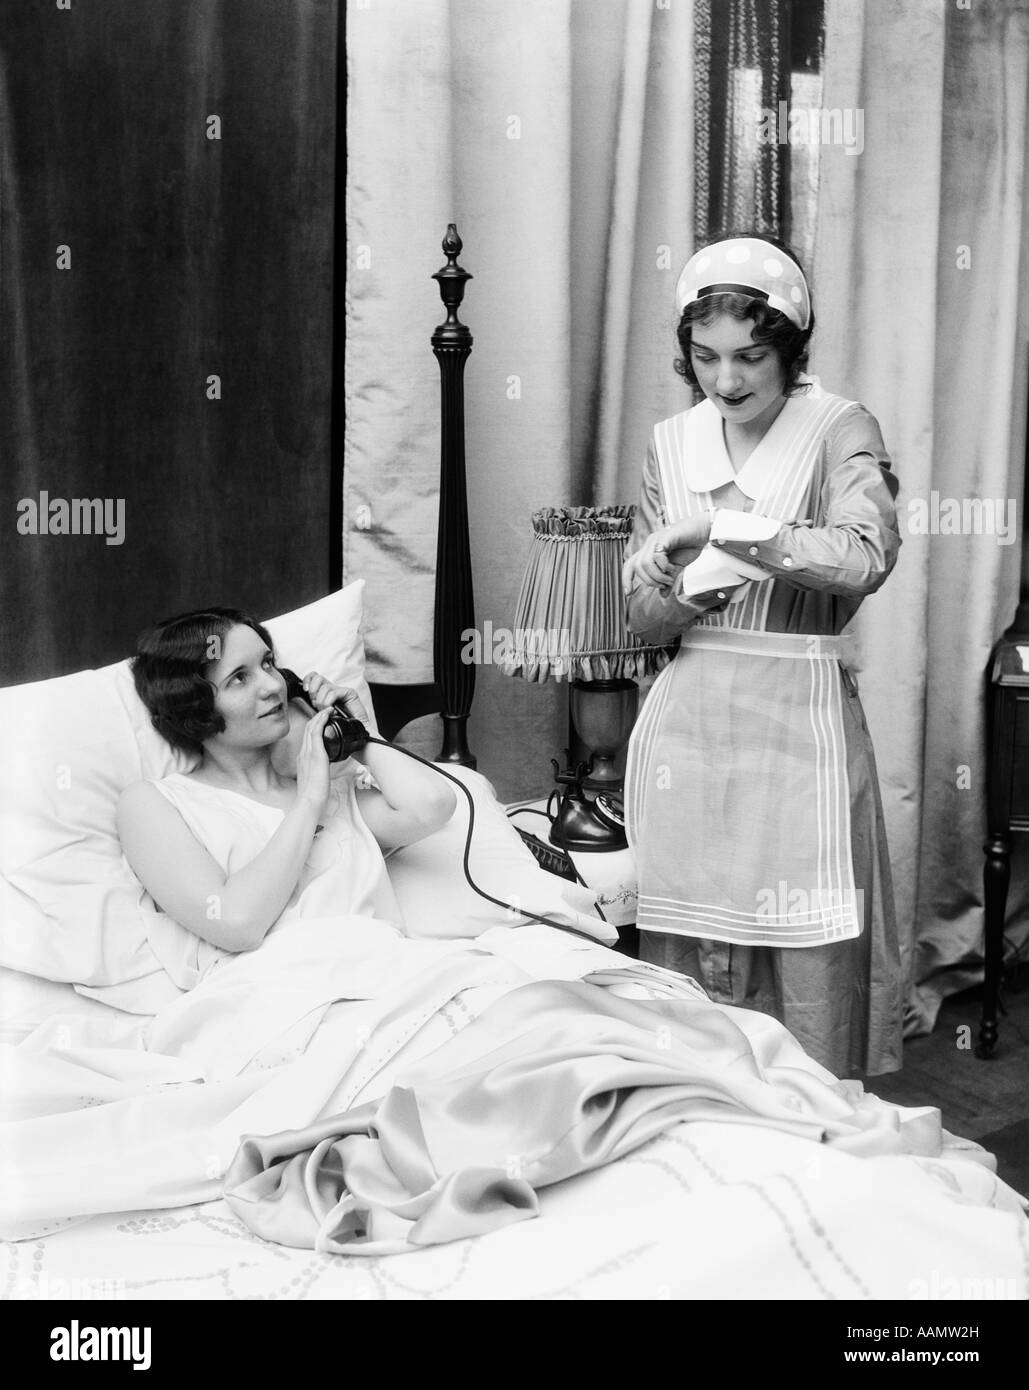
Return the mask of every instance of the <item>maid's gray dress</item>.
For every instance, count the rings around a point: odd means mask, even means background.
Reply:
[[[636,582],[628,602],[630,627],[647,641],[680,642],[678,652],[656,681],[642,709],[630,745],[626,781],[627,830],[637,859],[642,958],[693,974],[718,1001],[760,1009],[782,1020],[819,1062],[840,1076],[889,1072],[901,1066],[902,985],[891,878],[874,757],[855,682],[840,660],[839,633],[893,568],[900,545],[894,503],[897,487],[876,421],[861,405],[830,394],[808,378],[807,392],[791,397],[738,473],[728,457],[719,413],[709,400],[656,426],[648,455],[630,555],[654,529],[714,507],[711,540],[665,592]]]

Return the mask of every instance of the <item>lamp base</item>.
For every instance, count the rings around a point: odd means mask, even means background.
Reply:
[[[598,792],[620,790],[623,779],[615,764],[625,746],[635,721],[638,699],[638,687],[635,681],[624,679],[591,680],[575,679],[570,682],[570,730],[590,765],[588,773],[583,782],[585,789]]]

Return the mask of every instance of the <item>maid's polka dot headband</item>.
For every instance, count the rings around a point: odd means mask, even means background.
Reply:
[[[687,305],[707,296],[725,293],[739,293],[764,300],[803,330],[809,326],[811,315],[809,290],[802,271],[792,258],[761,239],[739,238],[715,243],[696,253],[686,264],[677,283],[675,299],[677,311],[680,315]]]

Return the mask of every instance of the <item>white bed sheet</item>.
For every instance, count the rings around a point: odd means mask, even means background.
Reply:
[[[334,1299],[796,1299],[1024,1299],[1029,1296],[1029,1228],[1019,1198],[983,1164],[979,1146],[946,1135],[943,1155],[859,1157],[756,1124],[699,1121],[679,1125],[613,1164],[542,1190],[539,1217],[484,1236],[402,1255],[349,1257],[295,1250],[263,1241],[248,1230],[220,1199],[196,1206],[99,1216],[38,1239],[0,1244],[0,1297],[10,1300],[89,1299],[169,1300]],[[106,1008],[61,986],[61,1001],[69,1018]]]
[[[222,1202],[99,1216],[29,1240],[0,1244],[0,1297],[7,1299],[566,1299],[1024,1299],[1029,1297],[1029,1228],[1020,1199],[984,1165],[979,1147],[946,1137],[942,1155],[861,1157],[738,1118],[733,1123],[685,1122],[602,1169],[544,1188],[538,1217],[483,1236],[398,1256],[336,1256],[269,1244],[251,1233]],[[122,1019],[135,1028],[142,1023],[67,986],[8,971],[0,975],[0,1035],[15,1046],[44,1018],[90,1034]],[[621,958],[543,927],[514,930],[508,939],[515,955],[546,946],[544,978],[579,978],[578,954],[595,950],[617,963]],[[540,880],[549,880],[557,896],[542,909],[568,912],[560,880],[535,873],[520,896],[523,904]]]

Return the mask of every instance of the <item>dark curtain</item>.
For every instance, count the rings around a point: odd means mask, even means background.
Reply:
[[[233,603],[264,617],[300,605],[339,584],[333,535],[339,488],[332,469],[333,291],[338,9],[336,0],[87,0],[4,0],[0,25],[0,391],[0,586],[0,680],[8,684],[102,664],[130,652],[138,631],[156,618],[209,602]],[[28,534],[42,492],[56,503],[96,499],[107,504],[108,534]],[[80,533],[98,524],[96,510],[78,515]]]

